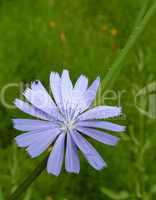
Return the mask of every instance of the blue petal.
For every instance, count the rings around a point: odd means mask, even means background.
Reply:
[[[52,117],[48,115],[48,114],[33,106],[19,99],[16,99],[15,102],[14,101],[16,107],[19,108],[19,109],[27,114],[31,115],[35,117],[37,117],[44,120],[52,120]]]
[[[38,156],[46,150],[53,142],[59,134],[60,132],[59,130],[53,129],[54,130],[50,130],[44,131],[40,137],[36,138],[36,140],[32,143],[30,145],[27,149],[27,151],[32,158],[34,158]]]
[[[33,131],[26,133],[20,135],[15,138],[17,145],[21,147],[27,147],[33,143],[38,139],[45,137],[45,139],[47,135],[51,134],[52,138],[54,134],[55,136],[55,132],[57,135],[60,131],[57,129],[47,129],[49,130]]]
[[[84,95],[87,89],[88,85],[88,79],[83,75],[81,75],[77,81],[73,89],[73,91],[72,102],[75,107],[77,107],[78,104],[79,106],[80,101],[84,100]]]
[[[97,77],[97,78],[88,89],[86,92],[85,96],[86,106],[85,108],[84,106],[84,110],[89,108],[93,102],[96,96],[96,94],[100,84],[100,77]]]
[[[119,140],[119,138],[115,136],[113,136],[109,134],[105,133],[102,131],[90,128],[78,127],[77,126],[77,130],[86,135],[89,136],[98,141],[108,145],[116,145]]]
[[[124,126],[119,125],[114,123],[105,121],[100,121],[93,120],[89,121],[81,121],[75,124],[78,126],[87,127],[98,128],[107,130],[111,131],[120,132],[124,132],[126,127]]]
[[[48,160],[47,169],[48,173],[51,173],[57,176],[59,175],[62,167],[64,155],[64,149],[65,135],[63,132],[58,138],[55,143],[52,151],[50,155]]]
[[[73,89],[72,98],[72,102],[73,118],[74,118],[80,113],[82,109],[81,107],[83,104],[85,100],[84,97],[84,95],[87,89],[88,85],[88,79],[83,75],[81,75],[77,81]]]
[[[80,95],[81,97],[87,89],[88,85],[88,79],[83,75],[81,75],[77,81],[74,87],[73,92],[75,92],[75,93]]]
[[[62,99],[64,111],[67,118],[69,118],[70,113],[72,105],[72,97],[73,87],[72,83],[70,79],[68,70],[63,70],[63,72],[61,78],[61,89]]]
[[[75,143],[79,148],[82,152],[89,163],[89,164],[97,170],[100,170],[104,168],[105,166],[106,168],[106,164],[102,158],[92,145],[76,131],[73,131],[75,132],[71,134],[73,139]]]
[[[62,101],[61,86],[61,79],[58,73],[52,72],[50,75],[50,84],[53,96],[57,105],[60,109],[61,111],[62,107]]]
[[[94,107],[94,108],[89,110],[85,112],[79,116],[79,120],[85,120],[100,119],[104,119],[114,117],[121,115],[121,107],[107,106],[96,106],[98,107]]]
[[[13,124],[15,129],[23,131],[31,131],[45,129],[50,129],[58,127],[58,126],[55,122],[51,122],[39,120],[25,119],[13,119]]]
[[[66,171],[73,173],[79,173],[80,169],[80,163],[79,159],[76,145],[75,145],[73,140],[70,134],[72,133],[68,133],[67,136],[66,152],[65,161],[65,165]]]
[[[28,88],[26,89],[24,93],[23,93],[27,100],[31,103],[36,107],[45,112],[49,114],[51,114],[51,110],[56,109],[56,105],[54,103],[52,99],[49,95],[46,90],[43,86],[40,81],[36,81],[32,83],[32,89]]]
[[[80,113],[89,108],[94,100],[96,96],[97,90],[99,86],[100,82],[100,78],[98,77],[92,84],[84,93],[80,99],[79,100],[78,107],[79,113]]]

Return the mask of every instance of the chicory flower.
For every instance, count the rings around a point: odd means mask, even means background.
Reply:
[[[103,106],[92,107],[92,104],[95,98],[101,80],[98,77],[88,88],[88,79],[83,75],[81,75],[74,86],[71,81],[67,70],[63,70],[61,77],[58,73],[52,72],[50,76],[50,85],[53,97],[50,96],[40,81],[36,81],[32,83],[31,88],[27,88],[23,94],[28,102],[17,99],[15,101],[15,106],[21,110],[21,111],[39,119],[13,119],[14,128],[21,131],[26,132],[16,137],[16,142],[19,147],[25,148],[31,157],[34,158],[38,156],[52,146],[52,149],[47,164],[47,171],[57,176],[60,174],[64,159],[64,153],[65,155],[65,168],[67,172],[74,173],[79,173],[80,169],[80,163],[78,153],[79,149],[91,166],[97,170],[101,170],[106,166],[105,162],[96,150],[84,137],[88,136],[107,145],[115,146],[120,138],[109,134],[104,131],[124,132],[125,127],[104,120],[121,115],[121,107]]]

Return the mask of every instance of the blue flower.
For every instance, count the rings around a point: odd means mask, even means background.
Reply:
[[[25,102],[19,99],[15,99],[15,104],[21,111],[39,119],[13,119],[14,128],[21,131],[25,132],[25,133],[16,137],[16,142],[19,147],[24,147],[33,159],[45,151],[50,147],[52,148],[47,164],[47,171],[57,176],[60,174],[65,154],[65,170],[71,173],[79,173],[80,169],[80,163],[78,153],[78,149],[80,150],[91,166],[97,170],[103,169],[106,165],[106,164],[102,158],[92,145],[86,140],[84,136],[88,136],[98,141],[108,145],[116,145],[119,139],[118,137],[110,135],[102,130],[102,129],[110,131],[120,132],[124,131],[125,127],[106,121],[102,120],[118,116],[121,114],[121,107],[103,106],[99,106],[92,108],[91,106],[95,98],[101,80],[98,78],[94,81],[90,87],[88,87],[88,79],[83,75],[81,75],[74,86],[71,81],[67,70],[64,70],[61,76],[57,73],[52,72],[50,76],[50,84],[53,96],[52,99],[39,80],[32,83],[31,88],[27,88],[23,94],[28,102]]]

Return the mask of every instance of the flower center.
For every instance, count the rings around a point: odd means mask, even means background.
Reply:
[[[66,123],[65,121],[61,128],[63,131],[67,133],[68,131],[72,130],[75,126],[73,121],[67,121]]]

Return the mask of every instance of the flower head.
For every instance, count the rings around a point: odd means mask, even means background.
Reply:
[[[50,76],[50,83],[53,99],[48,93],[39,80],[32,83],[31,88],[27,88],[23,94],[28,102],[17,99],[15,101],[15,106],[22,111],[39,119],[13,119],[14,128],[21,131],[26,132],[16,137],[16,142],[18,146],[25,148],[32,158],[36,157],[52,146],[52,149],[47,164],[47,171],[55,175],[60,175],[65,153],[65,170],[72,173],[79,173],[80,169],[80,163],[78,154],[78,150],[80,150],[91,166],[97,170],[103,169],[106,165],[106,164],[102,158],[92,145],[85,139],[86,135],[98,141],[108,145],[116,145],[119,139],[118,137],[109,134],[103,131],[111,131],[120,132],[124,131],[125,127],[103,120],[121,115],[121,107],[103,106],[99,106],[92,108],[91,106],[95,98],[101,80],[98,78],[94,81],[90,87],[88,87],[88,79],[83,75],[81,75],[74,86],[71,81],[67,70],[64,70],[61,76],[57,73],[52,72]]]

